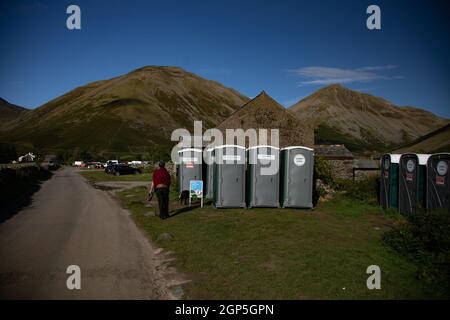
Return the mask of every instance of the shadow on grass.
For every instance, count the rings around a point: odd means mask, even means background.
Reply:
[[[18,169],[5,168],[0,171],[0,223],[2,223],[9,219],[26,207],[32,203],[32,196],[40,189],[43,182],[51,178],[52,174],[50,171],[35,167],[31,167],[29,168],[16,168]]]
[[[193,205],[180,208],[175,209],[169,213],[169,218],[175,217],[176,216],[182,213],[188,212],[190,211],[201,207],[201,204],[199,203],[197,204],[193,204]]]

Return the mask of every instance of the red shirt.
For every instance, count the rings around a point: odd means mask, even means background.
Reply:
[[[171,182],[171,178],[169,173],[168,172],[165,168],[158,168],[158,169],[154,171],[153,175],[153,179],[152,179],[154,187],[156,188],[159,184],[163,184],[169,187]]]

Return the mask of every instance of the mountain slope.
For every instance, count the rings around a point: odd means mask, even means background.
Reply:
[[[289,108],[300,119],[310,123],[316,130],[316,143],[344,143],[351,151],[384,150],[390,146],[402,144],[413,140],[448,123],[448,119],[442,119],[427,111],[411,107],[398,107],[381,98],[351,90],[338,85],[332,85],[321,89]]]
[[[419,153],[431,153],[450,152],[450,124],[447,125],[424,136],[412,142],[402,146],[393,152],[396,153],[414,152]]]
[[[297,119],[293,114],[278,103],[263,91],[263,92],[234,113],[228,118],[220,124],[217,128],[223,132],[227,129],[238,129],[242,128],[244,131],[251,128],[258,129],[279,129],[279,145],[283,147],[295,145],[312,146],[314,143],[314,134],[312,129],[304,124],[301,120]],[[269,137],[268,144],[271,142]]]
[[[12,104],[5,100],[1,98],[0,99],[0,123],[3,125],[11,121],[16,119],[25,113],[29,111],[28,109]]]
[[[249,100],[245,96],[216,82],[205,79],[176,67],[164,67],[148,66],[109,80],[98,81],[78,88],[49,102],[0,128],[0,140],[7,141],[33,148],[44,148],[63,149],[78,148],[89,151],[104,152],[116,150],[121,151],[135,151],[156,145],[169,145],[171,133],[175,128],[186,128],[191,130],[194,120],[202,120],[205,128],[212,128]]]

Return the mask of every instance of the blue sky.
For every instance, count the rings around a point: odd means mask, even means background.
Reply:
[[[285,106],[289,106],[327,84],[339,82],[350,88],[381,96],[399,105],[411,105],[425,108],[441,116],[450,117],[450,44],[450,6],[444,1],[368,1],[360,0],[282,1],[257,0],[161,1],[99,1],[8,1],[0,0],[0,96],[15,104],[34,108],[76,87],[96,80],[112,78],[145,65],[174,65],[222,83],[252,97],[265,90]],[[366,27],[366,7],[375,3],[381,7],[382,30],[369,31]],[[72,3],[81,7],[81,30],[70,31],[66,27],[66,9]]]

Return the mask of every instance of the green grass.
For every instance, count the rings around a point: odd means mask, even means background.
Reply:
[[[117,194],[125,206],[131,211],[136,222],[159,247],[175,252],[175,266],[194,281],[184,286],[186,298],[197,299],[417,299],[434,297],[434,291],[415,278],[416,266],[387,247],[381,241],[382,235],[390,226],[394,218],[386,215],[379,208],[365,204],[357,204],[345,199],[334,200],[321,204],[314,210],[276,209],[215,209],[209,206],[182,213],[163,221],[156,217],[147,217],[143,214],[150,210],[145,207],[145,188],[135,188]],[[374,264],[380,266],[382,274],[382,290],[368,290],[366,286],[366,267]],[[158,235],[167,232],[172,234],[174,239],[157,241]]]
[[[144,172],[141,174],[126,175],[116,176],[111,174],[107,174],[103,171],[95,170],[84,170],[79,173],[84,177],[90,182],[93,183],[103,181],[146,181],[151,182],[151,176],[149,172]]]

